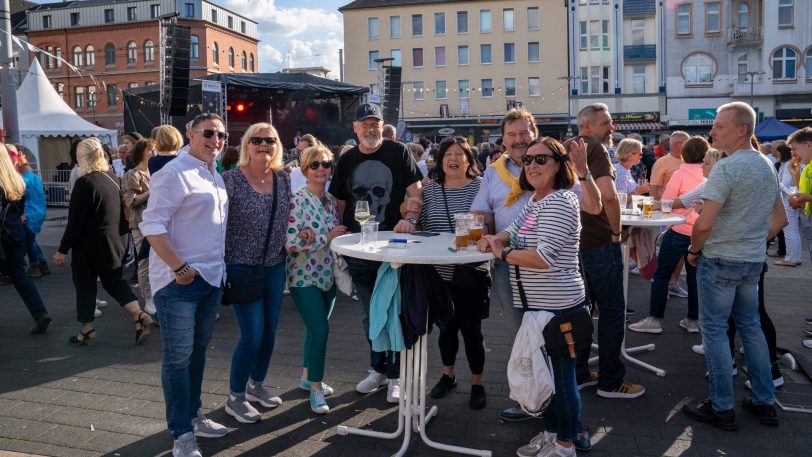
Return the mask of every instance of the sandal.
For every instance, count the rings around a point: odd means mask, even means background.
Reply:
[[[150,329],[154,324],[152,317],[147,313],[143,311],[139,313],[138,318],[135,322],[135,327],[136,331],[135,336],[135,341],[136,345],[140,345],[144,343],[149,337],[151,332]]]
[[[96,342],[95,328],[85,333],[80,330],[79,335],[75,336],[71,336],[69,339],[69,343],[74,346],[94,346]]]

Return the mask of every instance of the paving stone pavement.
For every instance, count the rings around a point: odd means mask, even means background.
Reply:
[[[4,318],[0,324],[0,457],[26,455],[63,456],[170,456],[171,440],[166,428],[160,378],[160,329],[144,346],[135,347],[133,322],[102,290],[98,295],[111,302],[97,322],[98,344],[93,348],[69,346],[66,339],[78,330],[74,308],[74,292],[68,269],[54,269],[53,275],[35,281],[54,320],[46,335],[30,336],[31,319],[11,285],[0,289]],[[223,307],[208,351],[203,390],[204,407],[210,417],[231,428],[225,439],[199,439],[204,456],[388,456],[397,451],[401,441],[335,435],[337,424],[391,432],[397,427],[396,408],[386,402],[383,392],[362,396],[354,391],[355,383],[367,372],[368,348],[361,331],[359,305],[341,293],[332,316],[325,379],[337,392],[327,399],[332,411],[323,417],[310,412],[306,393],[295,389],[301,362],[303,325],[289,297],[285,297],[271,365],[266,383],[282,396],[284,404],[275,410],[261,409],[262,421],[257,424],[240,424],[224,413],[231,354],[240,333],[232,310]],[[725,432],[689,420],[677,411],[684,403],[707,396],[704,360],[689,349],[701,339],[680,329],[678,323],[687,306],[687,299],[670,299],[662,335],[628,334],[628,345],[656,342],[656,350],[638,357],[668,371],[664,378],[627,364],[628,380],[646,385],[646,395],[636,400],[611,400],[598,397],[593,387],[582,390],[582,420],[593,430],[593,456],[808,456],[812,447],[812,415],[780,412],[781,425],[777,428],[763,427],[737,405],[738,432]],[[483,328],[487,349],[485,372],[488,406],[476,412],[467,407],[470,385],[464,382],[447,398],[428,402],[439,405],[440,413],[427,428],[428,436],[439,442],[492,450],[494,456],[509,456],[540,431],[541,420],[499,424],[497,411],[510,405],[505,369],[511,346],[498,309],[493,309]],[[812,316],[809,296],[804,291],[812,269],[807,262],[795,269],[773,267],[767,275],[768,309],[778,329],[778,346],[801,351],[803,318]],[[649,285],[633,275],[630,287],[630,303],[640,319],[647,311]],[[800,398],[812,398],[812,387],[802,374],[786,372],[785,377],[797,381],[784,387]],[[40,238],[47,256],[52,255],[64,225],[49,222]],[[440,364],[435,332],[432,336],[429,357],[429,388],[439,378]],[[419,439],[413,439],[408,456],[453,455],[427,447]],[[461,349],[457,367],[458,379],[467,379],[469,372]],[[744,398],[744,374],[734,379],[736,399]]]

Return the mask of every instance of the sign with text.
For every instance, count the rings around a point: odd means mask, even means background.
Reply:
[[[631,112],[629,113],[614,113],[611,115],[613,122],[658,122],[660,117],[658,112]]]

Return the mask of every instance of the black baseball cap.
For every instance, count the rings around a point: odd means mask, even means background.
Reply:
[[[364,103],[359,106],[356,112],[356,121],[362,121],[370,117],[373,117],[379,120],[383,121],[381,106],[371,103]]]

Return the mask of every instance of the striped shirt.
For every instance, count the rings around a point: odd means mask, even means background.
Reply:
[[[510,246],[519,249],[535,247],[537,254],[551,267],[544,269],[518,267],[529,308],[534,309],[564,309],[582,303],[585,297],[584,284],[578,268],[579,256],[578,250],[581,225],[578,198],[573,192],[566,190],[558,190],[537,201],[532,197],[517,218],[506,230],[510,237]],[[510,265],[510,277],[513,294],[514,307],[522,308],[516,275],[516,266]]]
[[[451,188],[445,187],[446,202],[444,203],[443,186],[434,180],[429,180],[423,190],[423,206],[420,218],[420,223],[424,231],[454,233],[453,218],[454,213],[466,213],[470,210],[471,205],[481,186],[482,178],[476,176],[471,182],[461,187]],[[445,281],[452,281],[454,265],[444,265],[434,267]],[[448,210],[446,212],[446,203]]]

